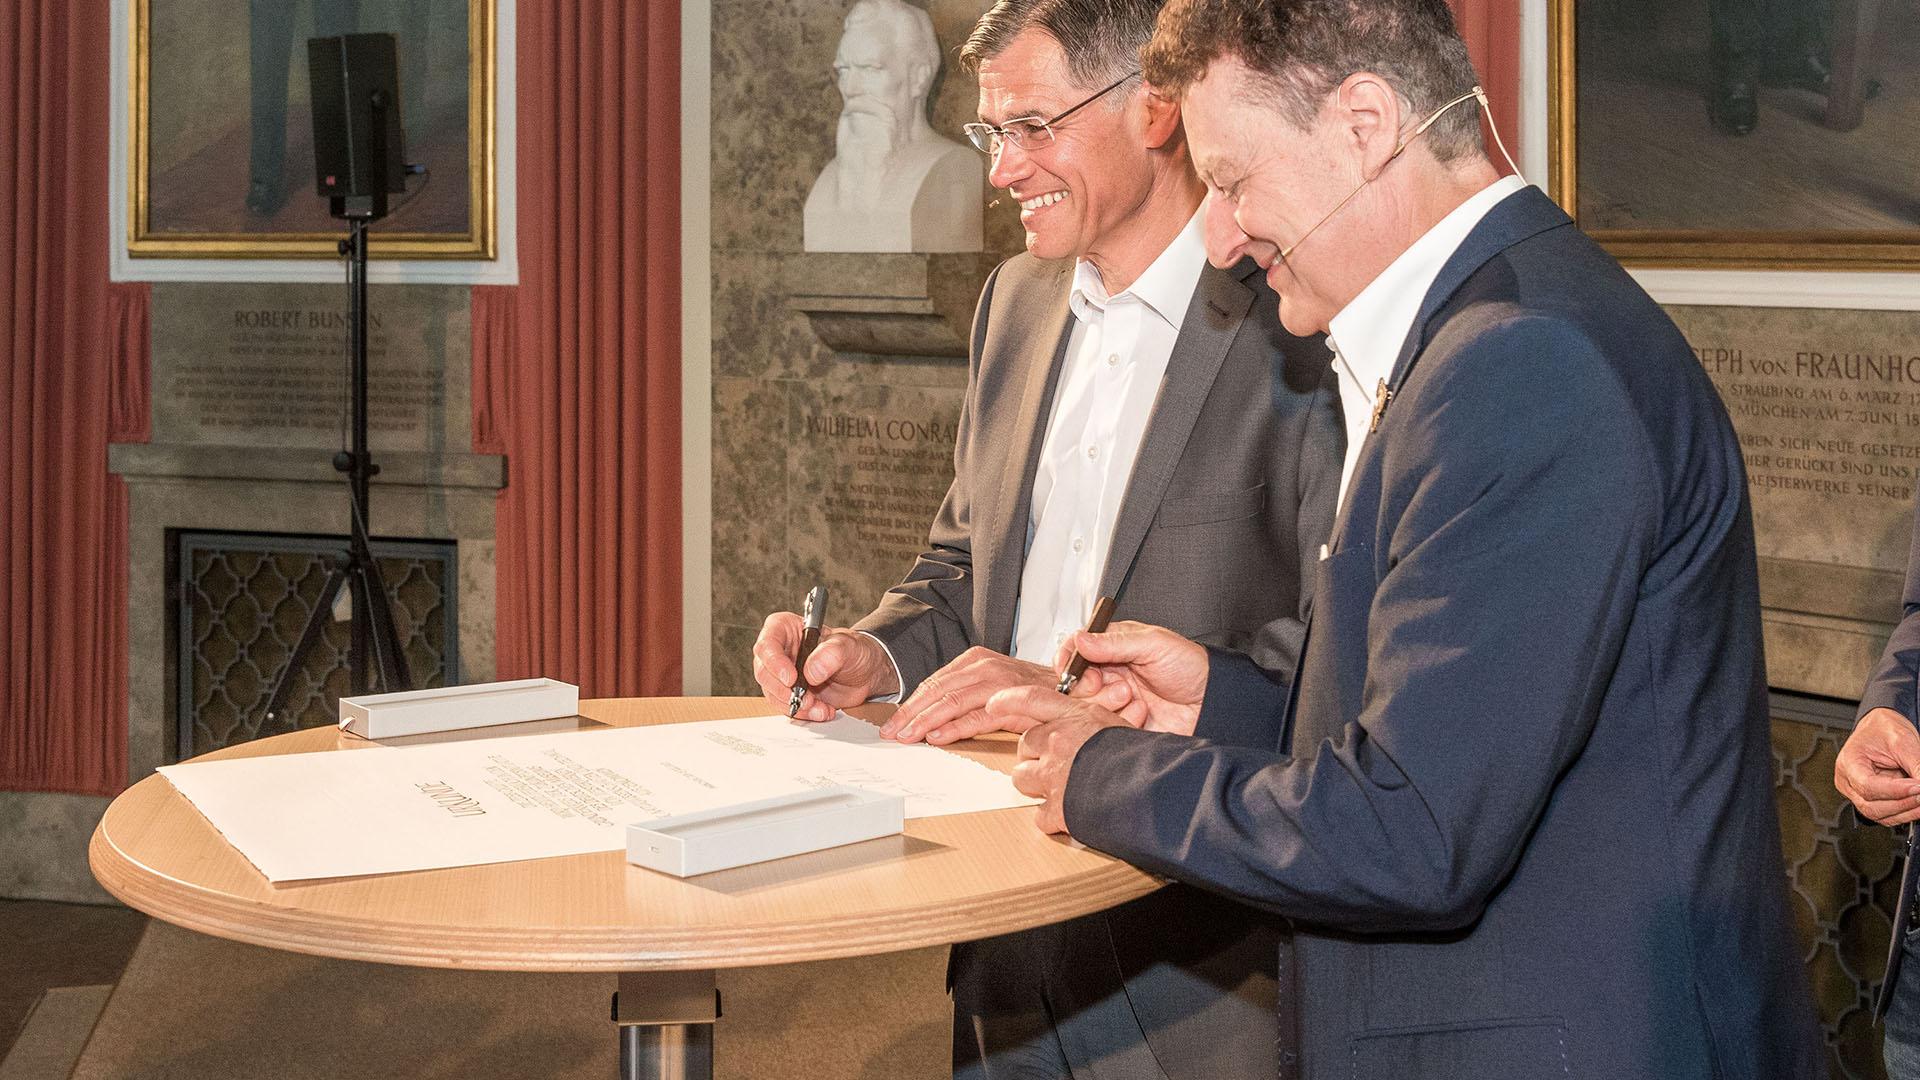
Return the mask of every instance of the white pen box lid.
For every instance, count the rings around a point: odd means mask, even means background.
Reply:
[[[904,797],[841,785],[628,825],[627,859],[630,863],[677,876],[686,877],[902,833],[904,825]]]
[[[340,727],[367,738],[387,738],[571,716],[578,714],[578,686],[546,678],[536,678],[340,698]]]

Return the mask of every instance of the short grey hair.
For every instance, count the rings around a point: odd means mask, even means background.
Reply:
[[[1070,74],[1080,85],[1089,89],[1112,82],[1139,68],[1139,53],[1152,36],[1163,0],[1000,0],[979,19],[959,55],[965,69],[977,73],[980,64],[999,55],[1023,32],[1036,28],[1058,42],[1066,56]]]

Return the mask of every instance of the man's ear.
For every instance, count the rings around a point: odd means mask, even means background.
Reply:
[[[1145,146],[1150,149],[1161,149],[1173,142],[1180,131],[1181,121],[1181,107],[1179,102],[1148,84],[1143,97],[1147,120],[1144,135]]]
[[[1390,84],[1378,75],[1363,71],[1348,76],[1336,90],[1330,107],[1342,134],[1349,145],[1360,157],[1363,177],[1372,178],[1392,158],[1398,148],[1400,132],[1405,121],[1401,100]]]

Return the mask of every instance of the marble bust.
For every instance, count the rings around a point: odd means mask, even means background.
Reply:
[[[847,14],[833,67],[843,102],[836,133],[836,154],[816,179],[803,210],[803,250],[811,252],[957,252],[982,250],[983,159],[972,147],[938,135],[927,121],[927,98],[941,59],[928,13],[899,0],[858,0]]]

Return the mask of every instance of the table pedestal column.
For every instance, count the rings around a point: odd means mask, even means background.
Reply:
[[[620,1051],[619,1080],[711,1080],[713,1053],[713,1023],[721,1016],[714,970],[625,973],[619,977],[618,990],[613,999],[613,1021],[618,1027]]]

